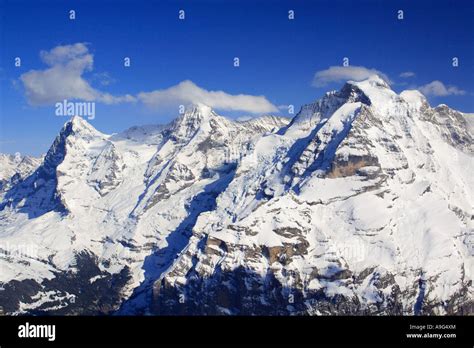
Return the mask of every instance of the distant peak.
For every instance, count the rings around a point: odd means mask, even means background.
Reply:
[[[196,116],[200,116],[206,118],[211,116],[216,115],[216,114],[213,109],[209,106],[205,104],[201,103],[194,103],[196,104],[192,104],[187,107],[184,113],[184,115],[189,117]]]
[[[391,89],[391,88],[387,80],[380,76],[376,74],[369,76],[367,79],[359,81],[348,81],[349,84],[353,84],[363,88],[363,86],[367,86]]]
[[[208,124],[210,119],[218,116],[212,109],[212,108],[202,103],[196,103],[188,106],[185,110],[178,118],[173,121],[172,126],[172,131],[177,139],[178,138],[188,139],[194,135],[204,124]]]
[[[388,81],[379,75],[375,74],[373,75],[371,75],[367,80],[372,82],[373,83],[378,84],[387,88],[390,88]]]

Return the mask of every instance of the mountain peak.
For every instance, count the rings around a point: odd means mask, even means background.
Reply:
[[[193,122],[197,122],[201,123],[202,121],[211,117],[217,116],[217,113],[209,106],[205,104],[201,103],[194,103],[187,106],[183,114],[182,113],[178,119],[180,123],[184,122],[188,122],[194,120]]]
[[[183,114],[182,114],[176,119],[176,123],[181,124],[185,124],[194,123],[192,124],[200,123],[204,120],[217,115],[211,107],[206,105],[202,103],[195,103],[197,104],[192,104],[187,107],[186,108]]]
[[[92,125],[83,118],[79,116],[74,116],[65,124],[60,132],[60,137],[67,137],[71,135],[78,134],[82,138],[87,139],[93,136],[97,135],[101,135],[101,133],[95,129]]]
[[[172,132],[176,138],[188,139],[194,135],[208,119],[219,116],[212,110],[212,108],[202,103],[197,103],[191,105],[186,108],[185,112],[172,122]]]
[[[201,103],[196,103],[191,105],[186,108],[185,115],[191,116],[192,115],[200,115],[203,117],[208,117],[216,114],[213,109],[209,106],[205,104]]]
[[[382,88],[388,89],[392,89],[391,88],[389,84],[385,79],[380,76],[376,74],[370,76],[366,79],[359,81],[348,81],[349,84],[353,84],[360,87],[366,86]]]
[[[95,130],[95,128],[88,122],[82,117],[78,116],[74,116],[66,123],[71,125],[72,129],[76,130],[87,129],[91,129]]]
[[[103,134],[98,131],[83,118],[78,116],[74,116],[67,122],[66,122],[46,154],[44,160],[43,167],[49,174],[53,173],[58,164],[62,162],[66,153],[66,139],[81,139],[88,142],[96,136],[100,136]]]

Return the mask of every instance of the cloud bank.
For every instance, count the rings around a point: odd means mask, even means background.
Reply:
[[[178,104],[201,103],[205,104],[213,108],[224,110],[237,111],[244,111],[252,113],[265,113],[278,111],[278,108],[271,103],[263,96],[255,96],[242,94],[234,95],[229,94],[223,91],[210,91],[198,86],[190,80],[185,80],[174,86],[165,89],[157,90],[150,92],[142,92],[137,95],[138,99],[146,105],[153,108]]]
[[[65,99],[74,99],[101,102],[107,104],[111,104],[140,101],[150,108],[156,108],[178,104],[203,103],[213,108],[231,111],[243,111],[251,113],[262,113],[277,112],[278,108],[270,102],[263,96],[257,96],[242,94],[232,95],[220,90],[212,91],[202,88],[189,80],[183,81],[174,86],[164,89],[160,89],[148,92],[141,92],[136,95],[115,96],[92,87],[90,83],[83,77],[84,73],[93,71],[93,56],[85,43],[58,46],[48,51],[40,51],[40,58],[49,67],[43,70],[31,70],[21,75],[20,79],[24,88],[28,103],[32,105],[50,105]],[[106,86],[111,76],[94,74],[100,77],[101,85]],[[102,83],[103,79],[107,83]]]
[[[440,81],[436,80],[429,83],[418,88],[425,96],[442,96],[461,95],[465,95],[466,91],[462,90],[455,86],[447,86]]]

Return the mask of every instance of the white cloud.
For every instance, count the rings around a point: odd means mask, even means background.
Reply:
[[[179,104],[202,103],[217,109],[235,111],[244,111],[252,113],[262,113],[277,112],[278,108],[267,100],[264,96],[256,96],[241,94],[235,95],[229,94],[223,91],[210,91],[198,86],[190,80],[185,80],[174,86],[165,89],[157,90],[150,92],[142,92],[137,95],[138,99],[148,106],[154,108]]]
[[[403,78],[407,78],[414,77],[415,75],[415,73],[410,71],[406,71],[408,72],[404,72],[400,73],[399,77]]]
[[[92,67],[92,55],[88,53],[88,49],[85,43],[77,43],[72,45],[57,46],[49,51],[42,50],[40,53],[40,56],[43,62],[50,66],[54,66],[59,64],[68,65],[74,65],[82,70],[86,66]],[[86,64],[82,64],[83,61]]]
[[[103,86],[108,86],[116,82],[116,80],[110,76],[111,75],[107,72],[102,72],[100,73],[94,73],[92,79],[92,81],[96,81],[102,85]]]
[[[366,79],[373,75],[378,75],[388,83],[392,83],[391,82],[387,75],[378,70],[374,69],[370,69],[362,66],[332,66],[327,69],[316,72],[314,76],[312,84],[317,87],[322,87],[332,82],[338,82],[350,80],[357,81],[365,80]]]
[[[277,112],[278,108],[271,103],[263,96],[255,96],[242,94],[232,95],[222,91],[211,91],[201,88],[191,81],[187,80],[169,88],[147,92],[142,92],[135,96],[129,94],[121,96],[116,96],[96,89],[83,77],[84,73],[93,71],[93,56],[89,51],[87,45],[82,42],[70,45],[58,46],[48,51],[40,51],[40,58],[49,67],[43,70],[32,70],[20,76],[28,102],[32,105],[49,105],[67,99],[78,99],[88,101],[95,101],[110,104],[140,101],[150,107],[170,106],[179,103],[202,103],[219,110],[244,111],[252,113],[260,113]],[[92,79],[98,79],[103,86],[107,85],[111,80],[109,74],[93,74]]]
[[[87,46],[83,43],[78,43],[71,45],[58,46],[48,51],[40,51],[40,58],[49,68],[42,70],[32,70],[21,75],[20,79],[23,84],[28,101],[32,105],[49,105],[65,99],[79,99],[89,101],[97,101],[109,104],[134,101],[134,97],[130,95],[120,96],[114,96],[108,93],[102,92],[92,87],[82,76],[84,73],[93,69],[93,55],[89,53]]]
[[[466,91],[462,90],[455,86],[448,86],[444,85],[441,81],[436,80],[429,83],[418,88],[425,96],[438,96],[461,95],[465,95]]]

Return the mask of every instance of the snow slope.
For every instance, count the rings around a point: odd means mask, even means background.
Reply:
[[[42,159],[29,156],[22,156],[19,152],[14,155],[10,155],[0,154],[0,192],[3,192],[14,183],[32,173],[41,162]]]

